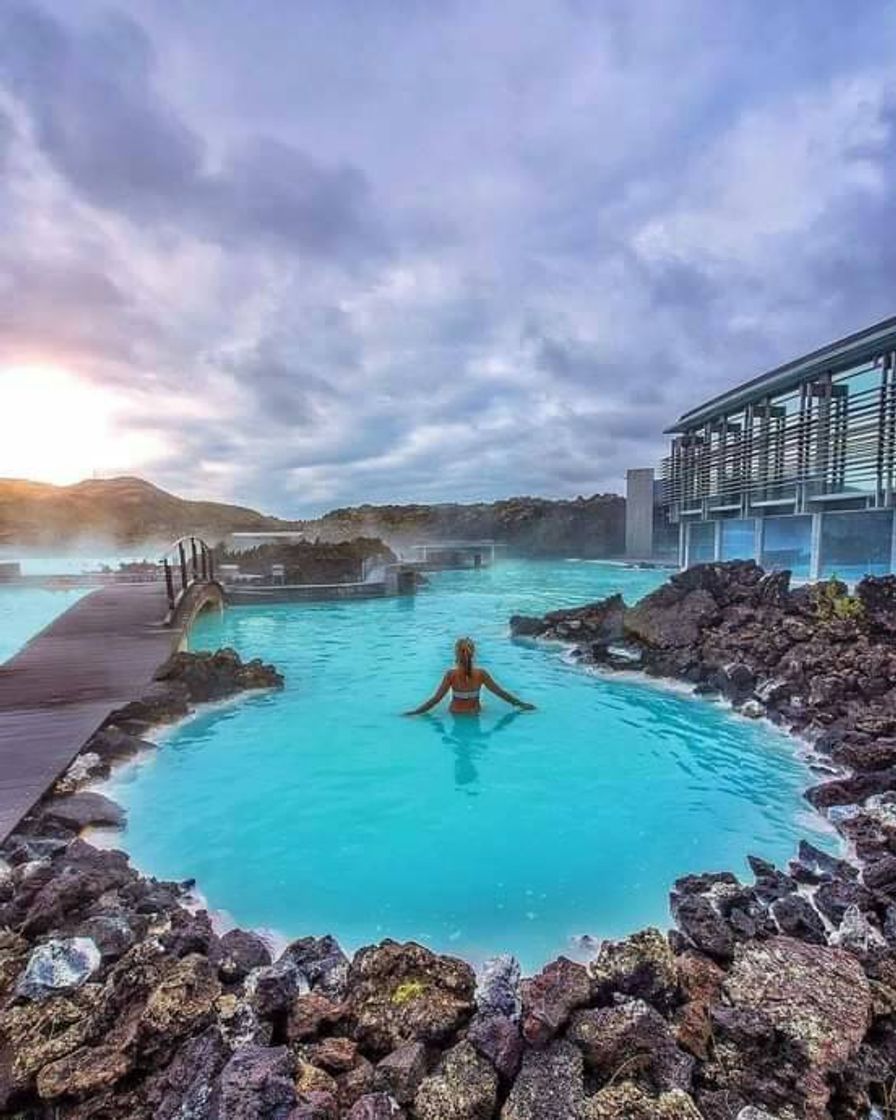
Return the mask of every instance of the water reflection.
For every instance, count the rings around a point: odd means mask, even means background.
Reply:
[[[511,710],[494,723],[489,720],[484,724],[481,713],[448,714],[444,716],[427,713],[422,716],[421,722],[430,727],[451,750],[454,756],[454,778],[456,787],[471,796],[476,796],[479,777],[476,762],[484,753],[491,738],[508,727],[523,713],[518,710]]]

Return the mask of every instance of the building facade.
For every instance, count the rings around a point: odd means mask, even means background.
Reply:
[[[662,467],[663,493],[671,521],[678,525],[680,563],[684,566],[715,560],[754,558],[767,569],[790,568],[797,578],[838,577],[852,582],[865,574],[896,572],[896,320],[895,316],[765,373],[685,413],[667,432],[673,436],[670,453]]]

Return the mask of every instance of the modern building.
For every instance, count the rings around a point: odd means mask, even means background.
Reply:
[[[626,477],[625,539],[625,556],[632,561],[657,561],[667,564],[677,564],[679,551],[678,539],[679,535],[678,524],[670,522],[668,504],[665,499],[665,486],[661,480],[656,479],[654,467],[628,469]]]
[[[754,558],[767,569],[790,568],[796,577],[816,578],[834,575],[849,580],[896,570],[896,323],[895,316],[763,374],[686,412],[668,431],[674,438],[661,472],[670,521],[679,525],[679,562],[684,566],[719,559]]]

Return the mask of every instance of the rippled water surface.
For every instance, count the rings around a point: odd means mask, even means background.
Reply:
[[[114,793],[130,810],[126,845],[143,868],[167,877],[196,877],[211,906],[228,911],[241,924],[275,929],[286,935],[333,932],[351,949],[389,934],[479,959],[498,951],[514,951],[529,969],[572,947],[576,935],[618,936],[650,923],[668,924],[667,893],[673,878],[687,871],[743,867],[747,851],[784,861],[813,822],[800,798],[809,776],[786,737],[726,713],[722,707],[641,682],[592,675],[565,662],[561,652],[510,641],[506,622],[512,613],[537,613],[622,591],[631,603],[662,581],[665,575],[591,563],[507,563],[487,571],[439,574],[417,597],[356,603],[237,608],[201,621],[192,635],[195,649],[232,645],[244,655],[273,660],[286,675],[287,689],[205,712],[169,736],[160,751],[117,777]],[[490,697],[480,718],[438,714],[406,720],[397,713],[425,698],[450,662],[453,639],[466,632],[476,637],[482,661],[503,684],[539,705],[537,713],[515,713]]]

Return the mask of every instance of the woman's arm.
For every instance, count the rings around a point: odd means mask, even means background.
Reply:
[[[505,701],[523,710],[534,710],[535,705],[525,702],[503,689],[491,676],[486,670],[480,670],[483,684],[494,694]]]
[[[409,715],[416,715],[425,713],[437,705],[447,693],[451,685],[452,671],[448,670],[445,674],[435,693],[425,702],[418,707],[402,714]]]

